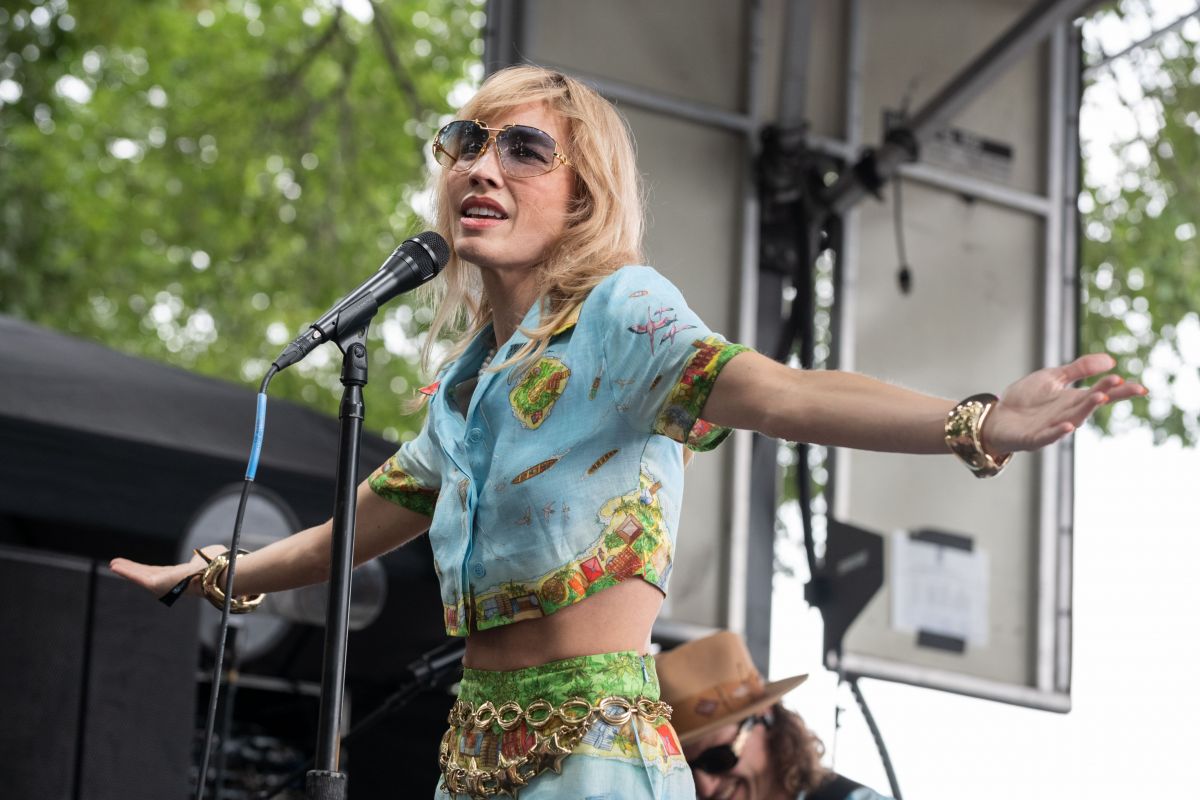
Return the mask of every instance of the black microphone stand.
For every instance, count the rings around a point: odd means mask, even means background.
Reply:
[[[410,663],[407,668],[410,678],[405,682],[378,707],[357,722],[342,740],[342,744],[348,744],[369,731],[377,724],[404,706],[421,692],[439,686],[449,677],[460,672],[462,658],[465,652],[465,643],[459,639],[451,639]],[[313,762],[309,761],[277,783],[255,796],[255,800],[272,800],[306,773]]]
[[[353,564],[358,459],[364,413],[362,388],[367,382],[368,357],[366,345],[368,324],[379,308],[370,292],[361,300],[341,313],[337,325],[338,335],[334,340],[343,355],[342,384],[344,388],[339,414],[341,423],[331,546],[330,573],[315,765],[306,775],[306,797],[310,800],[345,800],[347,776],[338,770],[339,754],[339,730],[343,703],[349,621],[351,576]]]

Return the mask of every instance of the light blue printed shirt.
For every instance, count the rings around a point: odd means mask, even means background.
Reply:
[[[478,374],[493,337],[490,325],[479,334],[457,360],[445,366],[431,388],[428,413],[423,430],[369,477],[370,487],[384,498],[432,517],[429,533],[440,583],[447,633],[457,635],[547,615],[628,578],[638,576],[666,592],[683,493],[682,443],[699,451],[713,448],[730,433],[698,418],[722,367],[745,349],[710,331],[669,281],[648,266],[626,266],[607,277],[589,293],[574,323],[557,332],[537,360],[482,373],[466,408],[459,408],[454,387]],[[497,350],[496,363],[504,362],[528,340],[519,330]],[[536,302],[520,325],[523,330],[536,328],[542,313]]]

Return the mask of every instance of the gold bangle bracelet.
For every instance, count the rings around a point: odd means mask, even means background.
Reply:
[[[999,474],[1011,459],[1013,453],[1008,453],[998,460],[986,451],[982,442],[981,433],[984,422],[992,407],[999,401],[993,394],[977,394],[960,401],[947,415],[944,430],[946,444],[950,451],[960,458],[977,478],[991,477]]]
[[[230,551],[226,551],[214,557],[210,558],[197,548],[195,552],[208,562],[200,576],[202,593],[209,602],[219,610],[223,610],[225,601],[225,593],[218,583],[229,562]],[[234,596],[230,603],[230,613],[237,614],[249,613],[258,608],[265,598],[265,593],[252,596]],[[249,552],[239,548],[238,555],[244,555]]]

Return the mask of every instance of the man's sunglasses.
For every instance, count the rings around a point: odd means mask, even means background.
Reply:
[[[737,765],[743,750],[751,732],[755,725],[762,721],[762,717],[755,715],[746,719],[739,727],[734,739],[730,743],[714,746],[706,749],[695,758],[687,761],[693,770],[699,770],[712,775],[721,775],[731,770]]]
[[[548,133],[531,126],[510,124],[500,128],[492,128],[477,120],[456,120],[443,127],[436,136],[433,143],[434,158],[444,167],[457,171],[469,170],[478,158],[482,158],[494,140],[501,169],[510,177],[522,178],[538,176],[553,170],[561,163],[570,166],[570,162],[559,152],[557,143]]]

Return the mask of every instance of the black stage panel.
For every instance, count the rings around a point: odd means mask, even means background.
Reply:
[[[198,658],[197,624],[200,600],[188,596],[169,608],[154,601],[144,590],[115,576],[105,567],[96,571],[91,650],[87,680],[87,710],[83,726],[80,791],[77,800],[125,800],[188,797],[191,787],[189,775],[195,714],[195,680]]]
[[[0,546],[0,639],[7,653],[0,661],[0,696],[4,704],[4,725],[0,725],[0,783],[5,800],[157,800],[187,797],[194,718],[198,604],[189,597],[169,610],[90,560]]]
[[[5,650],[0,661],[0,698],[4,702],[3,723],[0,727],[0,780],[4,796],[16,800],[73,800],[75,793],[87,643],[88,614],[91,574],[90,561],[0,547],[0,642]]]

